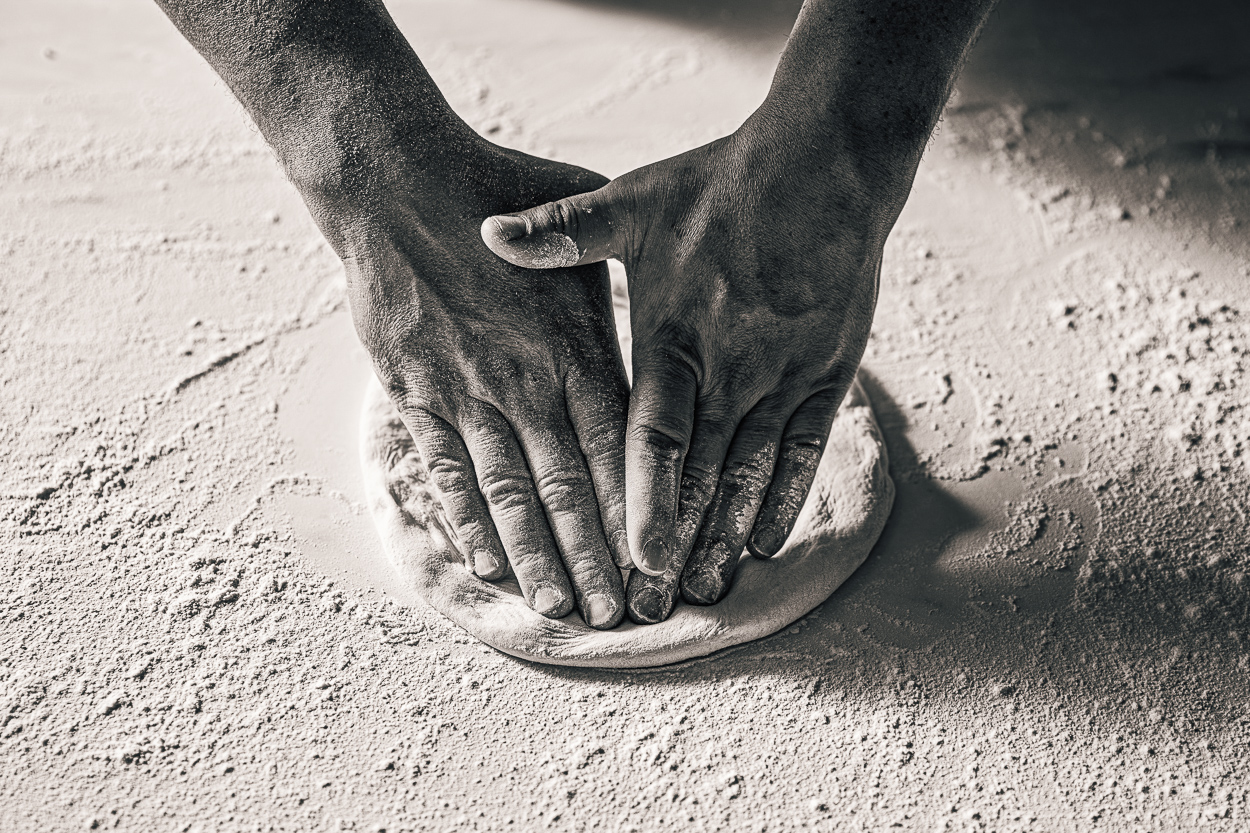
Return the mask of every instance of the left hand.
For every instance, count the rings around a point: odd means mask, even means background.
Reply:
[[[793,121],[757,114],[735,134],[679,156],[632,171],[600,189],[514,214],[488,218],[482,229],[487,246],[510,263],[533,268],[585,264],[616,256],[624,262],[629,280],[634,372],[626,439],[626,524],[635,571],[627,591],[627,612],[636,623],[655,623],[669,616],[679,590],[689,604],[713,604],[726,593],[744,547],[761,559],[777,554],[788,537],[811,486],[837,408],[853,379],[873,320],[883,244],[908,194],[914,165],[892,166],[826,141],[823,146],[788,133]]]

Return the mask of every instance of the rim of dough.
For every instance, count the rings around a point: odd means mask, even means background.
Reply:
[[[894,494],[885,445],[866,394],[857,378],[839,410],[812,489],[785,548],[771,559],[762,560],[743,554],[728,595],[715,606],[691,606],[679,600],[670,618],[660,624],[640,626],[627,621],[609,632],[590,629],[576,611],[561,620],[550,620],[529,609],[514,581],[487,582],[471,574],[441,518],[442,513],[412,438],[376,378],[366,394],[361,429],[362,466],[371,513],[390,561],[423,600],[478,639],[507,654],[545,664],[609,668],[637,668],[659,666],[696,658],[776,633],[824,602],[866,559],[890,515]]]

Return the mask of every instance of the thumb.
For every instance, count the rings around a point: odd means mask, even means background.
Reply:
[[[482,224],[481,235],[488,248],[498,256],[517,266],[539,269],[568,267],[601,261],[619,254],[618,238],[621,225],[615,218],[611,199],[605,193],[611,185],[599,190],[565,198],[520,212],[488,217]]]

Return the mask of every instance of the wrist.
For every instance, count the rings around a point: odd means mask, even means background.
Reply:
[[[813,215],[844,218],[865,231],[875,230],[881,246],[908,198],[920,153],[906,146],[900,148],[880,143],[861,143],[836,119],[814,118],[811,111],[769,98],[733,135],[739,171],[764,172],[793,199],[802,200]]]
[[[371,66],[337,66],[309,83],[294,88],[286,106],[269,108],[255,118],[289,177],[308,200],[359,203],[387,193],[403,184],[410,189],[423,179],[447,171],[449,159],[463,158],[485,143],[449,106],[432,84],[422,86],[393,69]]]
[[[336,191],[369,186],[373,179],[399,166],[420,169],[443,144],[466,142],[473,133],[451,110],[381,3],[364,0],[272,0],[259,4],[220,3],[215,0],[158,0],[173,22],[216,71],[247,110],[295,184],[308,197],[334,196]]]
[[[767,98],[752,119],[787,148],[837,154],[856,167],[874,189],[908,188],[972,39],[993,4],[993,0],[952,0],[938,5],[924,0],[806,0],[782,55]]]

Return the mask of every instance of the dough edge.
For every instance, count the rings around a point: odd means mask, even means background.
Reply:
[[[867,559],[891,512],[895,490],[889,474],[886,448],[866,393],[857,378],[838,412],[813,487],[785,549],[767,561],[743,554],[729,594],[716,606],[692,606],[680,601],[668,621],[644,627],[627,622],[608,632],[586,627],[577,611],[561,620],[550,620],[531,610],[520,596],[470,574],[443,524],[437,500],[427,488],[412,488],[415,478],[425,476],[411,436],[376,378],[365,396],[361,425],[361,460],[369,507],[389,560],[424,601],[479,640],[511,656],[543,664],[620,669],[655,667],[697,658],[779,632],[821,604]]]

